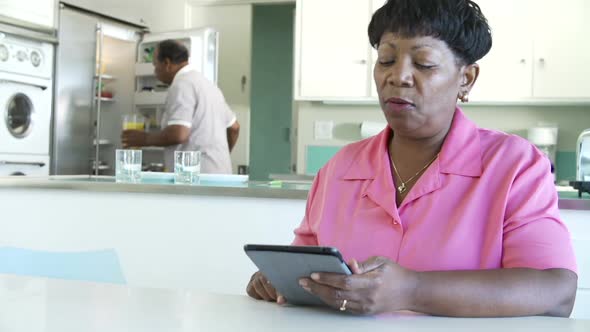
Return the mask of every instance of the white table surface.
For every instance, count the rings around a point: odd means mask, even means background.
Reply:
[[[252,300],[245,296],[208,293],[197,291],[177,291],[141,288],[72,281],[4,275],[0,275],[0,332],[60,332],[171,331],[319,331],[434,331],[590,331],[590,320],[580,320],[544,317],[533,317],[502,319],[464,319],[423,316],[409,313],[376,317],[357,317],[326,309],[295,307],[282,307],[275,304]]]

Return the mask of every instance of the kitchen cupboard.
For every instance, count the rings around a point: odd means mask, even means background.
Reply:
[[[522,14],[528,12],[528,1],[518,0],[510,2],[513,9],[508,10],[503,6],[498,5],[497,1],[491,0],[477,0],[492,29],[493,45],[489,53],[478,62],[480,66],[480,73],[475,85],[468,98],[472,101],[515,100],[526,98],[532,95],[533,63],[533,41],[531,37],[533,33],[532,23],[530,17]]]
[[[534,52],[535,67],[534,74],[534,97],[545,98],[590,98],[590,90],[588,86],[590,75],[590,67],[588,63],[590,49],[586,38],[590,33],[590,2],[586,0],[563,0],[559,1],[541,0],[529,0],[536,13],[534,25],[536,32],[534,41],[535,45]]]
[[[26,1],[18,0],[5,0],[1,2],[1,6],[0,15],[23,23],[32,25],[39,28],[50,29],[52,30],[56,28],[56,22],[55,18],[56,12],[56,0],[30,0]]]
[[[590,2],[583,0],[565,0],[558,2],[547,0],[516,0],[511,2],[509,11],[501,2],[493,0],[477,0],[492,27],[493,45],[491,52],[480,61],[481,73],[470,96],[471,101],[489,103],[554,102],[590,102],[590,89],[586,88],[590,67],[585,65],[590,47],[579,38],[590,33],[590,21],[583,19],[590,16]],[[372,13],[383,4],[385,0],[357,1],[317,0],[297,0],[296,80],[295,95],[297,100],[335,100],[340,101],[375,100],[377,96],[372,71],[376,58],[376,53],[368,44],[367,27]]]
[[[377,63],[378,59],[378,55],[377,50],[371,47],[371,62],[368,79],[370,83],[371,88],[370,89],[370,98],[378,98],[377,90],[373,75],[373,66]],[[372,0],[371,15],[385,4],[388,0]]]
[[[370,15],[368,2],[364,1],[320,0],[298,0],[297,5],[297,16],[296,21],[298,36],[296,44],[296,55],[299,59],[296,78],[296,95],[298,99],[331,98],[357,98],[366,97],[368,93],[367,78],[369,67],[370,50],[366,31]]]
[[[495,0],[477,0],[492,27],[493,38],[493,47],[489,54],[479,61],[481,71],[469,100],[486,102],[568,100],[582,100],[590,98],[590,91],[585,87],[590,73],[590,67],[586,66],[588,46],[580,41],[578,36],[590,34],[590,23],[585,21],[584,17],[590,14],[590,3],[583,0],[565,0],[558,2],[546,0],[518,0],[511,2],[511,11],[500,5]]]

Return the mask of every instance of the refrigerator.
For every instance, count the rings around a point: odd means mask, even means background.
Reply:
[[[158,42],[167,39],[177,40],[187,46],[190,54],[189,62],[213,82],[217,84],[218,44],[218,32],[211,28],[206,28],[151,34],[146,27],[129,23],[60,2],[58,17],[58,46],[56,51],[54,108],[52,126],[51,163],[51,175],[114,175],[115,150],[121,147],[121,136],[123,117],[127,114],[141,114],[146,120],[146,130],[159,130],[159,123],[167,92],[167,86],[155,78],[152,62],[153,52]],[[143,168],[163,164],[163,148],[143,148]]]

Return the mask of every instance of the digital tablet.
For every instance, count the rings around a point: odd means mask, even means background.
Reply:
[[[258,268],[263,275],[267,278],[279,293],[283,295],[288,303],[299,305],[325,305],[320,299],[304,290],[299,284],[299,278],[309,278],[312,273],[317,272],[326,272],[350,275],[351,271],[343,260],[341,255],[337,249],[332,247],[302,246],[265,245],[248,244],[243,247],[246,253]]]

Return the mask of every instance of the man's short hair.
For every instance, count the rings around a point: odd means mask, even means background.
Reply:
[[[158,52],[158,56],[157,58],[159,62],[164,62],[168,58],[172,64],[179,64],[188,61],[189,55],[188,49],[181,43],[177,41],[173,40],[165,40],[161,42],[157,45]]]

